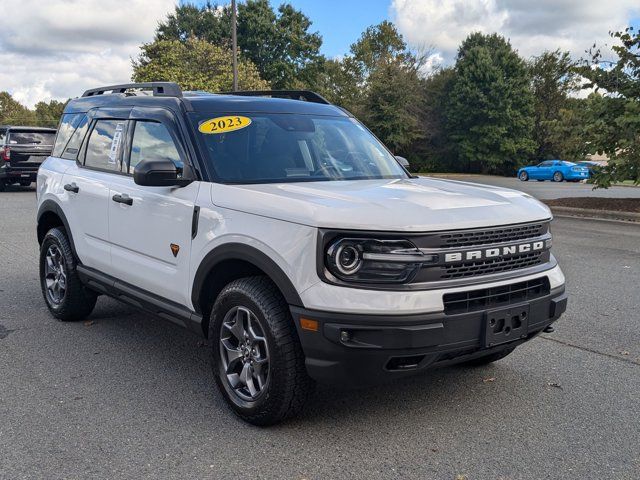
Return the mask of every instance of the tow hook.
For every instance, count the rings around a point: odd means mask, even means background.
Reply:
[[[553,333],[555,330],[553,326],[549,325],[547,327],[543,329],[543,333]]]

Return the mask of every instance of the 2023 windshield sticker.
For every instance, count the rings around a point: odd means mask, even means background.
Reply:
[[[199,131],[204,134],[218,134],[230,132],[248,127],[252,121],[250,118],[243,116],[231,115],[229,116],[223,116],[210,119],[203,122],[199,125]]]

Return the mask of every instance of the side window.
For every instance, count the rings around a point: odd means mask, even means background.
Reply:
[[[147,160],[170,160],[175,164],[179,172],[182,172],[183,164],[175,144],[167,128],[162,123],[147,121],[136,121],[132,142],[129,166],[129,173],[133,173],[135,166],[142,161]]]
[[[80,147],[88,129],[88,120],[85,114],[80,115],[76,124],[75,130],[71,136],[61,156],[63,159],[76,160]]]
[[[553,164],[552,163],[551,161],[545,161],[541,163],[538,165],[541,167],[549,167]]]
[[[52,153],[52,156],[60,158],[65,147],[76,127],[76,123],[81,114],[63,114],[61,119]]]
[[[88,140],[85,157],[84,166],[92,168],[114,171],[120,171],[120,152],[126,120],[97,120]]]

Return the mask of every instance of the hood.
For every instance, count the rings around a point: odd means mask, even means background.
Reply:
[[[513,190],[464,182],[423,177],[412,179],[337,181],[262,184],[254,185],[233,185],[211,184],[212,202],[217,206],[296,223],[322,228],[385,231],[404,231],[417,232],[484,227],[528,222],[551,218],[551,212],[545,205],[525,193]]]

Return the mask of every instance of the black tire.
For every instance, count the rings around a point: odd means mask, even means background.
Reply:
[[[213,373],[218,387],[229,405],[240,418],[252,424],[262,426],[273,425],[293,416],[299,412],[313,390],[314,382],[307,374],[302,350],[288,305],[278,288],[265,276],[256,276],[236,280],[228,284],[218,296],[212,310],[209,327],[209,341],[211,348]],[[246,318],[253,323],[253,329],[259,332],[258,338],[264,338],[264,343],[258,340],[247,349],[246,344],[235,345],[237,331],[231,334],[240,318]],[[267,372],[255,370],[246,363],[255,361],[238,356],[244,345],[245,354],[249,351],[255,353],[258,348],[257,358],[266,359]],[[262,385],[254,398],[248,386],[249,381],[254,387]],[[248,367],[246,376],[243,384],[242,375]],[[237,369],[241,370],[240,374],[234,373]],[[262,376],[262,382],[258,381],[258,376]],[[234,388],[232,380],[236,383]],[[238,312],[243,312],[241,317]]]
[[[20,186],[25,187],[29,187],[31,184],[32,183],[31,180],[22,180],[19,182]]]
[[[93,311],[97,298],[97,294],[83,286],[76,269],[77,263],[64,230],[60,228],[53,228],[47,232],[43,240],[40,251],[40,282],[45,303],[54,317],[62,321],[75,321],[84,319]],[[46,281],[55,282],[56,274],[52,272],[48,259],[49,252],[56,252],[57,257],[59,254],[58,270],[64,273],[64,281],[58,284],[64,284],[58,290],[59,294],[58,299],[54,296]],[[59,291],[63,288],[63,292]]]
[[[0,179],[0,192],[4,192],[6,189],[6,185],[5,180]]]
[[[463,363],[460,365],[474,367],[486,365],[502,359],[507,356],[515,350],[515,346],[501,351],[481,357]]]
[[[528,173],[525,171],[524,171],[520,173],[519,178],[522,181],[528,181],[529,179]]]
[[[553,175],[553,181],[556,182],[562,182],[564,179],[562,172],[558,171],[556,171]]]

